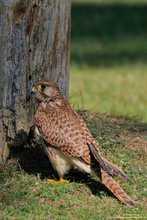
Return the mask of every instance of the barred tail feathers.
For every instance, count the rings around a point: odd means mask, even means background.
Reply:
[[[134,183],[127,177],[125,173],[113,164],[108,161],[101,156],[97,148],[93,143],[91,143],[89,144],[88,145],[94,157],[98,162],[105,172],[106,171],[109,175],[114,176],[119,176],[127,181],[132,184]]]
[[[101,168],[100,167],[101,173],[101,180],[104,185],[117,197],[120,201],[126,204],[133,206],[135,205],[135,203],[124,191],[115,181],[110,175]]]

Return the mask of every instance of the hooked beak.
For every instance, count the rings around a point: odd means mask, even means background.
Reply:
[[[37,91],[34,86],[33,88],[32,86],[31,94],[35,94]]]

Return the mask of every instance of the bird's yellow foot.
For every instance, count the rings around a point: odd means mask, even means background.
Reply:
[[[48,182],[55,184],[65,183],[69,183],[69,181],[62,178],[58,179],[60,180],[47,179]]]

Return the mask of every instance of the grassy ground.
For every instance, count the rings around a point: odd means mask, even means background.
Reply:
[[[147,174],[147,165],[146,161],[147,155],[147,113],[146,109],[147,97],[147,88],[146,84],[147,78],[146,70],[147,46],[146,41],[147,33],[146,29],[147,11],[147,1],[101,0],[102,1],[87,0],[83,1],[73,0],[72,13],[72,31],[71,54],[71,86],[70,91],[71,101],[75,108],[91,109],[94,112],[108,112],[116,116],[103,113],[94,113],[86,111],[79,111],[85,120],[93,135],[100,143],[103,154],[108,159],[124,170],[136,186],[132,186],[117,177],[116,180],[137,203],[135,208],[129,207],[122,204],[101,184],[97,178],[92,178],[77,171],[72,171],[65,177],[70,180],[70,184],[54,185],[47,182],[47,178],[57,178],[57,174],[53,170],[47,158],[40,148],[23,148],[11,149],[11,155],[8,162],[0,165],[0,220],[72,220],[137,219],[147,219],[147,188],[146,184]],[[135,116],[142,119],[142,122],[132,118],[121,117],[117,115],[122,115]]]
[[[82,174],[77,171],[72,171],[65,177],[70,180],[71,184],[54,185],[47,182],[47,178],[57,178],[56,174],[53,170],[47,158],[41,149],[35,148],[11,149],[11,158],[9,159],[7,164],[2,164],[0,167],[0,172],[1,176],[0,181],[1,186],[0,199],[1,197],[0,204],[1,209],[0,216],[0,220],[24,220],[28,219],[35,220],[61,219],[66,220],[79,220],[116,219],[147,219],[147,188],[146,184],[147,172],[146,174],[147,166],[146,162],[147,154],[147,138],[147,125],[135,120],[103,114],[95,113],[90,113],[86,111],[81,111],[80,113],[84,118],[94,137],[100,142],[103,155],[123,169],[135,184],[135,186],[130,185],[122,180],[117,178],[117,181],[136,202],[137,203],[135,208],[129,207],[118,202],[118,200],[101,184],[97,178],[91,178],[85,174]]]
[[[147,101],[147,88],[146,84],[147,80],[147,67],[146,63],[147,57],[147,31],[146,27],[147,13],[147,1],[128,1],[120,0],[114,1],[110,0],[100,1],[90,1],[74,1],[72,9],[71,60],[71,70],[70,93],[71,101],[76,109],[80,108],[89,109],[94,111],[111,113],[115,114],[131,116],[135,116],[142,119],[143,121],[147,121],[147,113],[146,109]]]

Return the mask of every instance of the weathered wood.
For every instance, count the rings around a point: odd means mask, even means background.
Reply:
[[[43,78],[50,79],[58,84],[62,92],[68,97],[69,69],[69,63],[70,53],[69,49],[70,41],[70,0],[41,0],[43,1],[35,0],[1,0],[0,3],[0,80],[0,162],[6,159],[8,155],[8,144],[12,143],[12,139],[14,145],[21,145],[21,140],[17,141],[17,134],[21,134],[23,138],[24,134],[29,132],[30,128],[33,124],[34,107],[32,99],[30,97],[30,90],[34,81]]]

